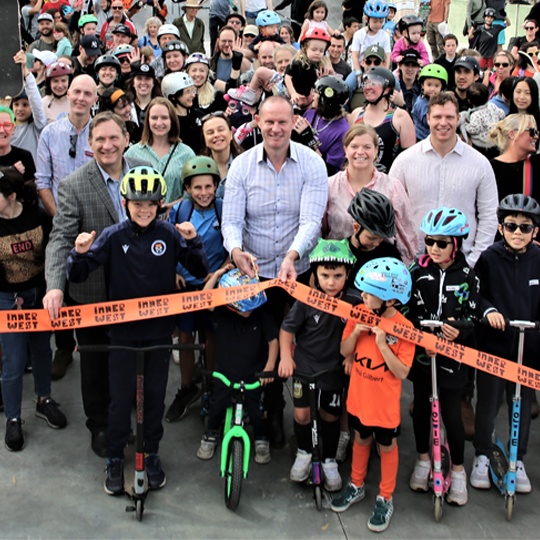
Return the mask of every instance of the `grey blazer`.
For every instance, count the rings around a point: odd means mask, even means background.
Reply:
[[[59,182],[58,188],[57,211],[53,221],[53,227],[46,250],[45,275],[48,290],[57,289],[65,291],[66,279],[66,263],[69,254],[79,233],[95,231],[98,237],[105,228],[119,222],[118,216],[95,158]],[[92,273],[83,284],[70,283],[69,294],[75,301],[82,304],[107,301],[107,295],[104,271],[101,267]],[[144,165],[151,166],[145,161],[133,158],[126,158],[129,168]]]

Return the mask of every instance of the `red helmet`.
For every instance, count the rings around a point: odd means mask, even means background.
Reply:
[[[69,76],[74,75],[70,66],[63,62],[52,62],[46,70],[45,75],[45,79],[48,80],[52,78],[66,75]]]
[[[331,43],[331,39],[329,34],[324,30],[317,28],[307,28],[303,34],[300,39],[301,44],[308,40],[312,39],[316,39],[324,41],[327,43],[326,47],[328,48]]]

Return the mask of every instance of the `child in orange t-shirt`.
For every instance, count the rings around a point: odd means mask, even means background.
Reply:
[[[351,374],[347,404],[350,426],[354,431],[354,438],[351,480],[344,490],[332,501],[331,509],[340,513],[365,497],[364,479],[366,475],[373,436],[375,434],[381,456],[381,474],[380,491],[375,504],[375,508],[368,522],[369,529],[378,533],[386,530],[393,512],[392,494],[395,488],[399,460],[397,442],[400,431],[400,409],[401,381],[407,377],[414,358],[415,348],[414,344],[387,334],[377,326],[370,326],[349,320],[342,336],[341,353],[345,358],[346,372]],[[355,280],[355,286],[361,291],[365,306],[378,317],[389,319],[394,323],[412,326],[394,307],[397,301],[406,304],[411,296],[411,276],[405,265],[395,258],[379,258],[366,263],[360,270]]]

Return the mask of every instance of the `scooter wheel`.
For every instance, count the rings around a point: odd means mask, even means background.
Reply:
[[[142,519],[144,511],[144,501],[141,499],[138,500],[137,499],[135,503],[136,507],[136,517],[138,521],[142,521]]]
[[[434,500],[434,516],[436,521],[439,523],[442,517],[442,497],[435,497]]]
[[[314,496],[316,503],[317,510],[320,511],[322,510],[322,491],[320,485],[318,485],[314,487]]]
[[[511,521],[512,517],[514,502],[515,499],[514,496],[507,496],[506,501],[506,517],[507,521]]]

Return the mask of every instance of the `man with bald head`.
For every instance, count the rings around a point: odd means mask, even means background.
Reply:
[[[273,54],[274,50],[277,45],[277,43],[270,41],[261,42],[257,57],[259,61],[261,66],[274,70],[276,69]]]
[[[57,187],[56,212],[46,254],[45,274],[47,285],[47,291],[42,304],[49,312],[51,319],[56,319],[64,302],[72,306],[107,301],[105,277],[103,268],[94,271],[84,283],[69,285],[69,295],[66,295],[66,264],[69,253],[79,233],[95,231],[98,237],[105,228],[127,219],[120,193],[120,181],[131,168],[151,164],[134,158],[125,158],[123,154],[129,143],[126,125],[122,118],[109,111],[98,114],[91,122],[85,135],[92,159],[67,177],[61,179]],[[86,424],[92,435],[92,448],[97,455],[105,457],[107,452],[106,433],[108,422],[109,390],[108,353],[95,353],[81,352],[81,385],[84,410],[87,417]],[[70,87],[70,97],[73,111],[80,115],[96,99],[84,81],[78,81],[83,83]],[[109,342],[105,326],[76,329],[79,345],[105,344]]]
[[[262,134],[263,142],[235,158],[229,170],[224,194],[222,229],[224,245],[240,272],[255,277],[254,260],[258,266],[261,279],[279,278],[283,280],[292,279],[307,283],[309,278],[309,254],[315,246],[321,233],[321,225],[328,198],[328,178],[324,162],[318,154],[305,146],[291,141],[291,134],[296,120],[291,103],[283,97],[273,96],[266,99],[261,106],[259,114],[255,116]],[[278,381],[265,387],[265,400],[271,431],[270,443],[275,447],[284,446],[282,383]],[[283,319],[286,304],[292,303],[289,296],[282,288],[271,288],[266,291],[268,299],[268,307],[279,328]]]

